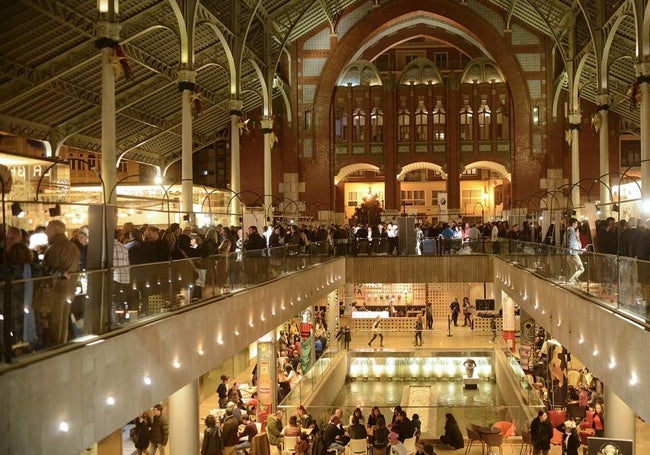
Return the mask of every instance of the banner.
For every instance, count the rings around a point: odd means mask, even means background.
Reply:
[[[272,405],[272,390],[271,377],[276,378],[278,375],[271,375],[270,366],[270,355],[274,355],[271,343],[265,342],[258,342],[258,353],[257,357],[258,361],[258,372],[257,389],[259,402],[263,405]]]
[[[447,193],[445,192],[439,192],[438,194],[437,192],[438,208],[438,213],[439,217],[442,216],[446,216],[448,213],[448,204]]]

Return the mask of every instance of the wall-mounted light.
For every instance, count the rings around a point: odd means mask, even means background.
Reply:
[[[61,421],[59,424],[59,430],[62,432],[68,432],[69,430],[69,426],[67,422],[65,421]]]
[[[145,376],[143,379],[143,383],[146,385],[151,385],[152,381],[150,377],[149,376]]]
[[[535,126],[539,126],[539,108],[538,106],[534,106],[532,110],[532,115],[533,125]]]

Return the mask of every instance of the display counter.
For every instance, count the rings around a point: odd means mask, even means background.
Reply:
[[[398,332],[414,332],[416,317],[382,317],[381,322],[381,329],[383,333]],[[340,321],[341,326],[349,325],[352,331],[372,331],[372,326],[377,315],[377,313],[384,313],[388,316],[388,312],[352,312],[355,313],[364,313],[366,314],[375,313],[375,317],[343,317]]]
[[[352,311],[351,316],[352,319],[374,319],[378,316],[381,318],[389,318],[389,311]]]

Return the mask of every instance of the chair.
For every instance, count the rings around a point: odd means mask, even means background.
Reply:
[[[350,439],[349,446],[349,455],[366,455],[368,451],[368,447],[367,442],[365,438],[361,439]]]
[[[298,437],[296,436],[284,436],[283,441],[283,454],[293,454],[295,451],[296,446],[298,441]]]
[[[566,421],[567,420],[566,416],[566,412],[563,410],[549,410],[548,412],[547,410],[548,419],[551,423],[551,424],[554,428],[560,425]]]
[[[522,455],[522,453],[524,449],[524,447],[528,447],[525,453],[528,454],[532,448],[532,434],[528,431],[526,431],[522,433],[522,445],[520,449],[520,455]]]
[[[415,436],[410,438],[405,438],[403,442],[404,445],[406,449],[406,454],[409,455],[414,455],[416,452],[416,440]]]
[[[498,433],[481,433],[481,437],[489,454],[491,447],[498,447],[501,455],[503,455],[502,446],[504,438],[502,434]]]
[[[484,443],[480,435],[477,430],[475,425],[470,424],[466,428],[468,438],[469,442],[466,449],[465,454],[466,455],[469,453],[474,442],[478,441],[481,445],[481,453],[484,454]]]
[[[551,440],[551,444],[554,445],[562,445],[563,439],[564,434],[556,428],[553,428],[553,436]]]
[[[498,421],[493,424],[493,427],[499,429],[502,436],[506,439],[510,437],[515,435],[516,427],[513,422],[502,421]]]

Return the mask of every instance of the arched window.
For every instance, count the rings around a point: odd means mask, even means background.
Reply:
[[[460,112],[460,141],[468,141],[473,139],[473,113],[471,107],[469,103],[466,99],[464,105]]]
[[[399,136],[399,141],[410,141],[410,113],[408,109],[401,109],[398,114]]]
[[[504,99],[502,99],[501,102],[497,108],[495,116],[496,126],[496,140],[505,140],[509,139],[508,107],[507,106]]]
[[[487,104],[487,100],[483,99],[480,107],[478,113],[479,141],[480,140],[482,141],[491,139],[491,112],[490,108]]]
[[[375,107],[371,112],[371,142],[383,142],[383,110],[379,107]]]
[[[71,151],[69,154],[68,152],[69,166],[69,167],[71,171],[76,170],[77,166],[76,167],[77,161],[73,159],[75,158],[75,157],[73,153]]]
[[[335,120],[335,134],[337,142],[346,142],[347,127],[348,123],[347,113],[343,104],[341,103],[336,105]]]
[[[88,159],[89,169],[91,169],[91,170],[96,168],[96,156],[93,154],[89,154]]]
[[[354,126],[353,133],[353,142],[364,142],[366,135],[366,115],[364,110],[360,108],[357,108],[354,114],[353,119]]]
[[[438,141],[445,141],[446,119],[446,112],[442,104],[441,100],[437,100],[434,109],[432,113],[433,129],[433,140]]]
[[[419,103],[416,109],[415,114],[416,137],[416,141],[422,142],[428,140],[428,112],[425,106],[423,100],[419,100]]]

